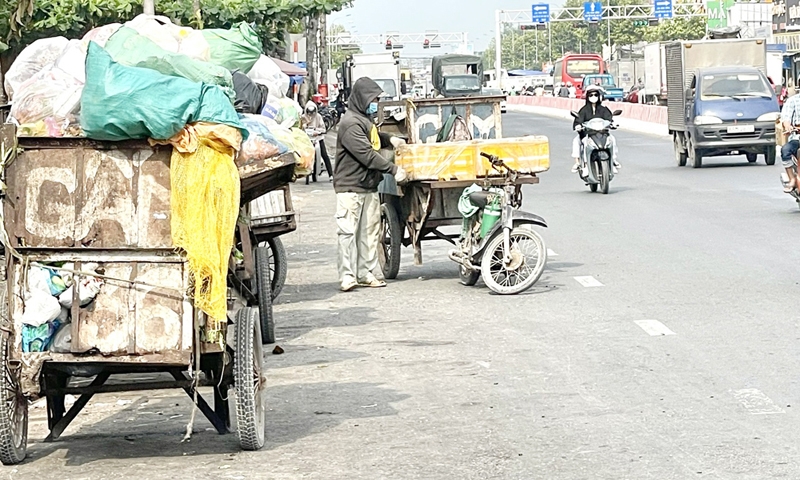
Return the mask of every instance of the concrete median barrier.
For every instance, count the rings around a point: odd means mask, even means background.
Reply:
[[[620,129],[661,136],[668,136],[667,117],[667,107],[618,102],[603,102],[611,110],[622,110],[622,114],[615,119]],[[507,96],[508,110],[532,113],[559,118],[571,119],[570,111],[577,111],[585,104],[585,100],[556,97],[542,96]]]

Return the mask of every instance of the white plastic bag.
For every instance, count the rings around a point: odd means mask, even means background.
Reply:
[[[68,115],[76,113],[79,109],[83,84],[67,72],[52,66],[44,69],[19,87],[12,105],[10,116],[19,124],[29,124],[50,118],[60,123],[67,119]]]
[[[176,26],[169,18],[162,16],[152,16],[141,14],[124,25],[136,31],[141,35],[149,39],[165,50],[186,55],[194,59],[205,61],[210,61],[210,46],[200,31],[194,30],[188,27]]]
[[[284,74],[276,63],[266,55],[261,55],[251,70],[247,74],[253,81],[268,86],[270,94],[280,98],[284,97],[290,85],[290,79],[288,75]]]
[[[27,280],[28,286],[28,293],[32,294],[35,292],[45,293],[50,295],[50,288],[48,282],[50,274],[47,270],[36,266],[31,266],[28,271],[28,276]],[[28,298],[27,294],[25,298]]]
[[[85,49],[87,48],[89,41],[93,41],[102,47],[104,47],[108,40],[122,25],[117,23],[110,24],[95,28],[86,33],[82,39]]]
[[[68,44],[64,49],[62,53],[54,63],[54,66],[67,73],[81,83],[85,83],[86,44],[80,40],[70,40]]]
[[[25,300],[25,304],[23,314],[21,319],[22,323],[28,325],[36,327],[55,319],[61,314],[61,306],[56,298],[47,293],[42,292],[38,290],[33,290],[29,298]]]
[[[94,277],[83,277],[78,281],[79,287],[78,293],[80,306],[86,306],[98,295],[103,284],[101,279]],[[67,308],[71,308],[73,303],[73,290],[76,286],[74,285],[66,289],[59,297],[58,301],[61,305]]]
[[[15,100],[15,95],[22,84],[26,82],[45,67],[53,63],[61,54],[68,44],[68,40],[63,37],[54,37],[37,40],[31,44],[22,51],[6,73],[4,79],[5,89],[10,101]]]

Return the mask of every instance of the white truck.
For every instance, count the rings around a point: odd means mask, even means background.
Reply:
[[[354,54],[345,64],[349,73],[349,77],[346,82],[348,89],[358,79],[364,77],[370,78],[376,82],[385,93],[384,100],[400,100],[402,95],[406,93],[402,84],[400,61],[397,53],[391,52],[384,53],[364,54]]]
[[[644,54],[644,87],[645,103],[655,105],[667,105],[666,57],[664,52],[665,42],[656,42],[645,45]]]

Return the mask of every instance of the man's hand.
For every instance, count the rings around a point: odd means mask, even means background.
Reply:
[[[390,142],[395,149],[401,146],[406,144],[406,141],[401,138],[394,136],[390,138]]]
[[[408,177],[407,173],[402,167],[398,167],[396,172],[394,176],[395,180],[398,184],[407,181]]]

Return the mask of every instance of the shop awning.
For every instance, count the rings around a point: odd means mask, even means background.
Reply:
[[[276,58],[270,57],[279,67],[284,74],[291,76],[306,76],[307,72],[306,70],[297,66],[293,64]]]

